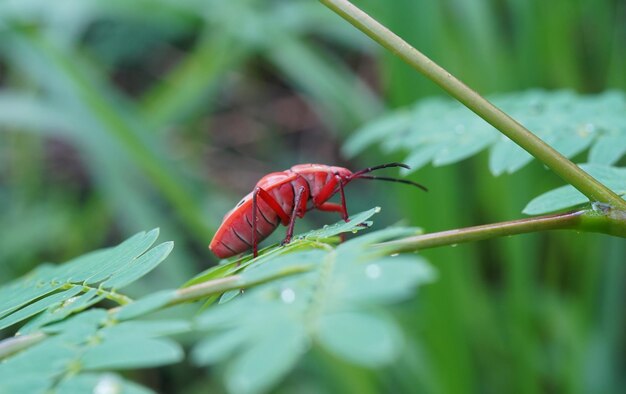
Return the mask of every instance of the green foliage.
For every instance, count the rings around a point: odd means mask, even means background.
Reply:
[[[532,160],[530,155],[461,104],[448,99],[432,98],[420,101],[408,108],[402,108],[364,126],[347,141],[343,151],[350,155],[355,155],[371,145],[378,145],[387,153],[399,151],[408,154],[404,160],[414,171],[429,163],[438,166],[454,163],[474,155],[487,147],[491,147],[489,164],[491,172],[495,175],[515,172]],[[626,95],[619,91],[608,91],[602,94],[585,96],[569,91],[553,91],[532,90],[527,92],[494,95],[488,99],[565,156],[572,157],[591,146],[588,161],[601,164],[613,164],[626,153]]]
[[[523,212],[530,215],[547,213],[590,202],[587,198],[573,187],[568,185],[553,190],[545,193],[531,200],[525,207]],[[619,195],[626,195],[626,169],[596,164],[583,164],[580,167],[609,188]]]
[[[66,317],[89,307],[106,298],[121,303],[129,302],[127,297],[116,294],[116,290],[125,287],[148,273],[164,260],[173,248],[172,242],[165,242],[149,250],[160,232],[156,229],[147,233],[143,232],[135,235],[118,246],[93,252],[57,266],[43,265],[25,277],[0,287],[0,330],[39,314],[41,314],[25,327],[25,331],[32,331],[46,324]]]
[[[60,261],[146,228],[161,227],[162,236],[176,241],[176,251],[146,279],[133,284],[133,293],[148,295],[117,310],[117,320],[132,319],[163,308],[176,299],[177,290],[156,290],[180,284],[211,263],[205,244],[224,213],[239,196],[227,196],[239,187],[229,179],[316,158],[334,162],[341,138],[318,137],[320,129],[350,131],[376,113],[378,99],[388,106],[404,105],[441,91],[388,52],[370,50],[369,39],[311,0],[142,0],[130,1],[22,0],[0,2],[0,85],[0,280],[3,284],[28,271],[39,261]],[[526,236],[424,252],[443,274],[407,306],[401,322],[406,340],[401,360],[389,368],[366,370],[317,355],[304,361],[281,391],[319,392],[538,393],[547,390],[566,393],[619,392],[624,386],[624,345],[623,290],[626,286],[625,243],[618,238],[559,233],[538,237]],[[626,26],[623,2],[605,0],[581,2],[532,0],[502,1],[357,0],[392,29],[480,92],[515,91],[538,86],[587,92],[626,87]],[[511,177],[492,178],[471,160],[467,165],[424,169],[418,176],[432,191],[417,203],[412,193],[389,193],[390,188],[355,184],[349,207],[363,209],[374,201],[390,208],[386,221],[402,220],[435,230],[513,218],[531,197],[560,185],[537,165]],[[215,386],[224,369],[217,367],[200,374],[197,369],[177,366],[144,373],[81,372],[59,382],[57,391],[74,393],[93,392],[145,392],[125,379],[134,378],[160,390],[187,393],[224,391]],[[273,123],[275,94],[302,97],[319,112],[321,125],[306,125],[304,132]],[[235,146],[241,134],[216,127],[223,113],[235,109],[237,122],[250,113],[261,131],[244,135],[254,142]],[[623,153],[624,139],[617,135],[596,139],[588,156],[592,163],[612,162]],[[102,99],[88,104],[51,59],[56,52],[86,80],[88,97]],[[2,383],[22,384],[9,392],[36,392],[37,381],[49,381],[46,376],[3,371]],[[155,154],[134,151],[118,131],[120,118]],[[350,163],[355,168],[389,159],[373,152]],[[15,39],[29,31],[50,45],[43,47]],[[383,92],[381,99],[362,88],[361,77]],[[107,111],[114,123],[95,118],[91,107]],[[34,333],[16,337],[31,345],[39,338]],[[159,172],[170,173],[171,184],[158,183]],[[173,188],[189,196],[187,201],[173,199]],[[286,45],[276,36],[289,34]]]
[[[142,277],[167,257],[173,245],[169,241],[151,248],[158,235],[158,230],[138,234],[115,247],[90,253],[57,266],[46,265],[1,288],[3,318],[0,322],[4,328],[31,318],[19,331],[19,335],[0,343],[0,358],[7,358],[0,366],[0,392],[18,391],[67,393],[105,389],[141,393],[150,391],[109,371],[147,368],[179,362],[183,357],[181,346],[164,336],[194,332],[203,338],[192,349],[193,360],[199,365],[223,364],[227,372],[225,378],[228,390],[236,393],[265,392],[274,386],[295,367],[299,359],[313,346],[319,346],[351,363],[374,369],[393,362],[403,350],[404,334],[390,312],[382,307],[410,298],[420,285],[434,281],[434,272],[424,259],[416,255],[389,256],[389,249],[375,245],[384,241],[419,233],[416,228],[391,228],[370,233],[338,244],[340,234],[355,233],[371,225],[370,218],[381,209],[373,208],[344,221],[299,235],[289,245],[268,247],[257,259],[246,257],[227,261],[199,275],[179,290],[162,290],[134,302],[116,291]],[[224,293],[220,302],[198,316],[188,316],[184,319],[142,320],[137,319],[182,301],[186,291],[205,288],[231,276],[238,278],[237,284],[246,288]],[[89,308],[107,297],[124,305],[110,309]],[[212,293],[208,291],[195,299],[203,300]]]
[[[137,321],[127,322],[115,320],[112,314],[102,309],[92,309],[58,323],[44,327],[43,331],[47,336],[44,340],[4,361],[0,366],[0,392],[18,392],[41,393],[47,392],[64,393],[80,392],[78,386],[85,392],[96,391],[142,393],[153,392],[109,372],[99,372],[105,370],[115,370],[153,367],[180,361],[183,356],[182,348],[171,340],[157,337],[188,331],[190,326],[185,321]]]
[[[372,244],[390,239],[415,233],[415,229],[398,228],[375,232],[343,243],[336,248],[322,247],[318,249],[296,251],[278,256],[258,266],[252,266],[241,274],[243,279],[252,281],[260,275],[287,270],[294,265],[307,265],[313,268],[305,274],[274,281],[245,291],[243,295],[211,309],[200,316],[197,323],[211,335],[194,349],[193,356],[197,363],[205,365],[227,360],[226,385],[233,392],[261,392],[275,384],[288,372],[311,345],[320,345],[329,351],[353,363],[369,367],[380,367],[394,360],[403,346],[402,331],[380,306],[405,299],[413,293],[416,287],[433,279],[433,272],[423,259],[417,256],[403,256],[389,257],[383,248],[377,250]]]

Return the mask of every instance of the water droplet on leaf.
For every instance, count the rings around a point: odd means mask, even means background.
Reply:
[[[290,304],[294,302],[296,297],[294,290],[290,288],[287,288],[282,290],[280,296],[282,301],[288,304]]]
[[[375,279],[381,276],[381,267],[376,264],[370,264],[366,267],[365,271],[367,276],[372,279]]]
[[[93,394],[113,394],[120,393],[122,389],[120,381],[118,377],[112,374],[104,374],[98,381],[96,385],[93,390]]]

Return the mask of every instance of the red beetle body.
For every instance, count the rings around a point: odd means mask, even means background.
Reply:
[[[369,168],[354,173],[345,168],[320,164],[303,164],[294,166],[286,171],[271,173],[263,177],[256,185],[254,191],[245,196],[233,209],[226,214],[209,247],[217,257],[226,258],[248,250],[252,248],[256,257],[258,243],[268,237],[281,223],[288,226],[287,235],[283,243],[290,241],[296,216],[302,218],[307,210],[316,209],[341,213],[344,220],[348,220],[343,187],[351,180],[357,178],[389,180],[422,186],[409,181],[363,175],[376,169],[399,166],[407,167],[400,163],[392,163]],[[327,202],[337,191],[341,192],[341,204]]]

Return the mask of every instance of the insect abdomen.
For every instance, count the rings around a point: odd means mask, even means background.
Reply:
[[[254,243],[252,222],[253,212],[252,196],[250,195],[244,202],[226,217],[215,236],[209,247],[219,258],[226,258],[251,249]],[[287,215],[292,215],[294,201],[294,194],[300,186],[308,187],[303,179],[297,178],[270,188],[265,189],[278,203]],[[279,216],[262,198],[258,197],[257,202],[258,209],[257,214],[257,242],[264,240],[277,228],[281,221]]]

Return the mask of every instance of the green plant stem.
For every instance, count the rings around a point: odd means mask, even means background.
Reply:
[[[114,291],[111,291],[100,288],[96,288],[97,293],[96,294],[114,302],[120,305],[125,305],[133,302],[133,299],[123,294],[118,293]],[[63,286],[60,288],[65,290],[76,287],[81,287],[85,293],[95,288],[89,286],[83,285],[71,284],[71,283]]]
[[[406,238],[379,244],[377,246],[386,248],[393,253],[408,252],[443,246],[476,241],[506,236],[549,230],[560,230],[565,229],[583,232],[598,232],[622,237],[626,237],[626,211],[612,209],[606,207],[598,209],[590,209],[510,221],[426,234]]]
[[[485,225],[421,235],[378,244],[374,247],[384,248],[387,253],[411,252],[428,248],[481,240],[499,237],[546,230],[567,229],[585,232],[599,232],[617,236],[626,237],[626,211],[618,210],[603,204],[595,204],[592,209],[557,214]],[[288,276],[307,272],[316,266],[310,263],[297,266],[291,266],[265,276],[249,277],[245,275],[233,275],[199,283],[176,290],[174,298],[169,301],[167,306],[196,301],[231,290],[248,288]],[[47,337],[45,333],[38,332],[21,336],[17,336],[0,341],[0,360],[36,344]],[[132,302],[129,298],[123,295],[102,290],[102,294],[122,305]],[[312,247],[330,247],[321,243],[311,242]],[[119,312],[120,307],[109,309],[109,313]]]
[[[189,302],[208,297],[209,296],[223,293],[226,291],[247,288],[272,281],[276,279],[309,271],[313,267],[310,265],[302,265],[300,266],[293,266],[263,277],[251,280],[247,280],[240,275],[234,275],[222,278],[216,279],[201,283],[177,290],[176,297],[167,304],[170,306],[182,303]]]
[[[547,166],[555,173],[577,189],[591,200],[603,202],[626,211],[626,202],[605,186],[581,169],[520,124],[451,74],[364,12],[346,0],[321,0],[319,1],[384,47],[399,57],[419,72],[437,84],[447,92],[536,158]]]
[[[120,305],[126,305],[133,302],[133,299],[125,295],[111,291],[109,291],[102,289],[98,289],[97,294],[97,295],[101,295],[105,297],[105,298],[115,302]]]

